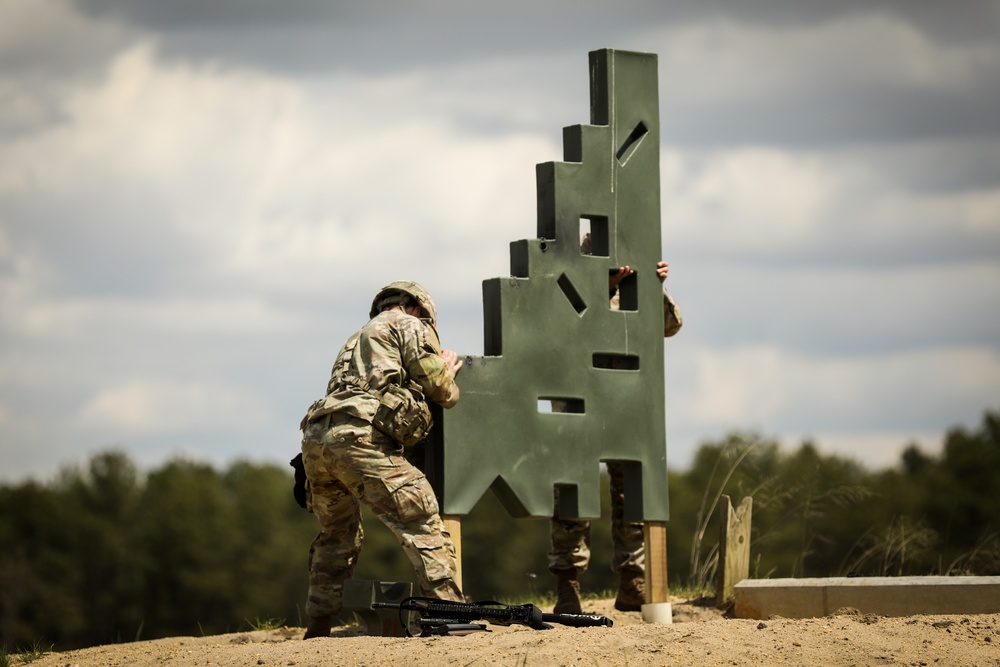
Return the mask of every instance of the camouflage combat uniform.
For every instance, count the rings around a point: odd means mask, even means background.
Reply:
[[[621,465],[612,462],[607,464],[610,477],[610,486],[613,554],[612,559],[612,569],[620,573],[628,567],[644,572],[644,545],[643,522],[624,522],[624,500],[623,473]],[[551,550],[548,555],[550,571],[557,574],[561,571],[571,570],[581,574],[588,568],[590,557],[590,534],[591,522],[586,519],[560,519],[558,515],[558,488],[555,492],[555,503],[556,511],[551,521]],[[664,288],[663,292],[664,312],[664,337],[674,336],[682,327],[683,319],[674,301]],[[618,310],[619,296],[617,290],[611,300],[611,309]],[[563,407],[553,400],[552,411],[562,411]]]
[[[343,582],[352,576],[363,540],[359,503],[365,503],[396,535],[414,567],[421,594],[442,599],[463,599],[454,579],[457,570],[455,548],[441,521],[436,497],[425,475],[406,460],[402,446],[371,425],[379,401],[372,393],[388,385],[416,383],[428,399],[449,408],[458,400],[459,391],[442,357],[433,317],[424,321],[395,308],[378,313],[342,347],[334,366],[326,398],[314,404],[303,423],[302,453],[308,482],[308,503],[322,530],[312,543],[309,554],[310,582],[306,611],[311,618],[334,616],[342,610]]]

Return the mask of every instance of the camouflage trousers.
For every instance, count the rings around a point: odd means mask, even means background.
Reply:
[[[363,420],[332,414],[329,423],[325,417],[306,426],[302,446],[304,465],[309,485],[308,502],[320,525],[320,531],[310,547],[309,564],[310,580],[306,611],[309,617],[334,616],[342,610],[343,583],[353,575],[363,540],[360,503],[364,503],[395,534],[415,569],[421,595],[442,599],[463,600],[462,595],[454,580],[457,568],[455,547],[440,518],[436,497],[424,474],[407,461],[396,443]]]
[[[608,463],[610,485],[613,553],[612,558],[612,569],[617,572],[627,567],[634,567],[644,571],[644,534],[642,522],[624,522],[624,476],[620,464]],[[580,574],[588,568],[590,557],[591,521],[584,519],[560,519],[558,515],[558,488],[555,493],[555,512],[551,522],[551,550],[548,556],[550,571],[574,569]]]

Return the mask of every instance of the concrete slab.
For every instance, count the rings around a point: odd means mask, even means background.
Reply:
[[[788,618],[803,618],[827,616],[845,607],[855,608],[862,612],[888,616],[904,616],[916,614],[969,614],[1000,613],[1000,577],[880,577],[743,580],[734,586],[735,602],[734,612],[737,618],[762,619],[777,616]]]

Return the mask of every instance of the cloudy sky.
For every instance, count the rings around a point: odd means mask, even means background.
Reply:
[[[145,467],[179,454],[224,464],[238,457],[283,463],[297,451],[300,414],[325,386],[330,364],[343,340],[363,322],[374,291],[395,278],[424,282],[438,301],[444,346],[469,354],[482,354],[481,281],[509,274],[508,242],[535,236],[534,164],[561,159],[561,127],[588,122],[587,52],[606,47],[658,53],[660,70],[663,255],[672,266],[668,286],[683,308],[686,328],[666,344],[668,462],[684,468],[699,442],[737,429],[756,431],[795,446],[804,438],[875,467],[893,464],[908,441],[937,452],[946,428],[978,425],[984,410],[1000,408],[1000,2],[777,1],[353,2],[310,0],[0,0],[0,481],[44,478],[105,448],[120,447]]]

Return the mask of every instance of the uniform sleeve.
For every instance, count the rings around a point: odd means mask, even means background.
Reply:
[[[411,318],[415,325],[413,329],[414,348],[407,350],[405,361],[406,369],[410,379],[421,387],[428,399],[446,408],[453,407],[459,400],[459,389],[441,354],[440,344],[436,332],[430,327],[415,318]]]
[[[664,337],[671,337],[680,331],[683,325],[683,318],[678,306],[669,294],[664,286],[663,293],[664,319]]]

